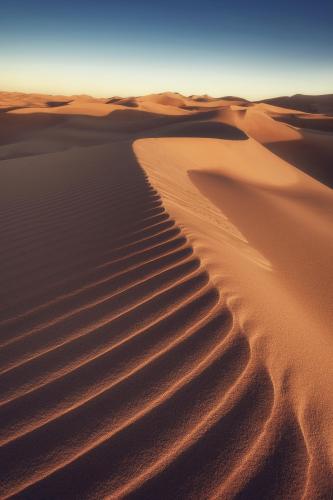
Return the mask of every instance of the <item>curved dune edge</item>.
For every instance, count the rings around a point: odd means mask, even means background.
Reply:
[[[158,194],[139,167],[129,161],[127,150],[118,146],[118,155],[123,161],[110,177],[107,168],[99,167],[99,176],[92,182],[89,169],[81,174],[81,186],[74,184],[61,196],[61,211],[47,178],[43,179],[49,190],[42,201],[43,211],[32,208],[27,212],[24,201],[11,215],[17,219],[25,214],[24,224],[41,224],[44,216],[68,222],[61,230],[66,234],[66,249],[70,238],[85,249],[90,247],[84,233],[75,235],[75,225],[89,207],[93,225],[100,231],[106,221],[98,222],[101,216],[117,217],[119,225],[113,229],[113,243],[106,255],[88,255],[91,263],[88,267],[69,257],[67,264],[57,258],[63,247],[56,244],[56,255],[47,257],[58,277],[43,283],[44,273],[38,274],[41,261],[30,262],[33,273],[25,279],[36,280],[42,292],[23,287],[21,291],[26,300],[2,312],[1,324],[4,335],[0,348],[2,401],[0,407],[1,430],[0,443],[1,496],[23,498],[95,497],[156,496],[162,489],[169,498],[177,494],[205,496],[217,492],[241,461],[257,447],[274,407],[274,388],[264,365],[254,363],[249,342],[186,236],[165,210]],[[38,252],[40,242],[34,231],[22,232],[23,240]],[[108,182],[117,186],[102,197],[102,191]],[[61,273],[61,268],[70,264],[67,274]],[[9,261],[18,259],[14,253],[7,256]],[[179,479],[174,483],[173,467]],[[24,285],[24,276],[15,276]],[[61,294],[57,283],[61,274]],[[199,451],[202,458],[198,464],[196,457]],[[217,438],[220,446],[212,446]]]
[[[0,152],[9,158],[1,163],[1,272],[4,289],[0,322],[0,490],[1,498],[146,498],[299,499],[328,498],[333,490],[332,466],[333,456],[332,344],[330,334],[333,315],[331,299],[333,292],[329,272],[333,247],[330,216],[332,191],[285,161],[269,145],[284,141],[297,142],[303,133],[269,116],[282,111],[262,103],[250,110],[248,102],[213,100],[205,96],[191,99],[170,94],[134,99],[136,106],[74,100],[63,106],[65,99],[55,98],[55,106],[36,116],[27,109],[11,111],[9,122],[21,132],[29,123],[46,128],[17,142],[23,156],[13,158],[15,143],[0,147]],[[194,104],[214,109],[191,113],[188,106]]]
[[[254,443],[224,479],[207,493],[203,492],[198,478],[195,492],[201,497],[206,495],[219,498],[327,498],[333,489],[332,469],[333,401],[328,387],[333,375],[331,364],[332,346],[327,336],[332,318],[331,296],[333,292],[327,271],[333,246],[332,235],[323,230],[325,217],[330,227],[329,216],[332,199],[331,193],[251,140],[241,143],[211,139],[163,138],[136,140],[134,147],[137,158],[161,194],[168,211],[179,223],[206,265],[215,284],[226,299],[233,316],[237,318],[251,346],[251,359],[255,367],[265,367],[272,386],[273,395],[269,414]],[[152,480],[142,487],[142,498],[156,495],[160,479]],[[177,476],[177,467],[170,465],[170,479]],[[293,197],[307,196],[296,208]],[[323,208],[317,215],[312,214],[315,204]],[[306,235],[315,240],[311,246],[305,244]],[[324,289],[318,296],[318,281]]]
[[[131,171],[132,183],[142,195],[134,203],[136,221],[125,203],[124,220],[130,215],[134,226],[144,221],[154,234],[148,238],[138,232],[119,253],[116,248],[103,266],[103,281],[91,275],[83,288],[71,288],[69,293],[52,301],[21,313],[17,318],[3,320],[5,324],[17,327],[17,336],[0,348],[3,363],[8,356],[8,350],[21,362],[0,373],[0,383],[10,389],[11,397],[0,405],[0,417],[2,422],[0,455],[1,496],[23,498],[58,498],[64,496],[157,498],[162,492],[166,499],[179,495],[186,497],[228,496],[237,483],[237,494],[246,495],[259,490],[265,495],[287,495],[292,480],[294,496],[303,494],[309,459],[297,418],[287,409],[278,408],[273,383],[265,366],[255,360],[249,342],[182,232],[166,213],[158,195],[141,172]],[[129,198],[126,190],[119,189],[115,203],[104,202],[122,218],[121,206]],[[141,243],[146,241],[145,252],[131,252]],[[162,238],[163,243],[151,245],[151,237]],[[34,327],[27,330],[28,317],[33,317]],[[128,235],[122,228],[117,235],[120,240]],[[107,317],[103,321],[101,313],[107,302]],[[242,477],[235,482],[230,479],[236,474]],[[153,260],[148,253],[150,248],[155,251]],[[155,218],[158,213],[165,226]],[[33,461],[34,469],[25,467]],[[61,205],[66,211],[66,198]],[[272,464],[265,465],[268,456]],[[70,331],[65,330],[69,320]]]
[[[215,432],[238,413],[233,408],[247,403],[250,394],[257,395],[261,385],[268,395],[261,415],[255,416],[261,426],[269,412],[272,396],[272,385],[264,367],[252,366],[249,344],[198,256],[181,230],[165,210],[159,195],[133,160],[127,145],[113,147],[119,166],[110,168],[108,158],[92,171],[89,163],[99,155],[91,150],[77,167],[67,160],[57,183],[53,165],[46,169],[42,158],[34,161],[29,174],[39,178],[39,199],[34,199],[35,183],[16,180],[20,167],[8,173],[15,181],[15,190],[21,188],[25,198],[7,211],[9,240],[2,250],[7,260],[3,276],[13,288],[11,300],[1,313],[0,380],[1,391],[0,472],[1,497],[36,498],[123,496],[131,491],[139,493],[145,478],[156,476],[201,442],[207,432]],[[52,238],[50,222],[55,229],[54,250],[44,255],[42,245],[45,237]],[[109,227],[99,248],[97,237],[105,227]],[[18,242],[35,252],[33,259]],[[257,413],[252,400],[249,412]],[[17,224],[22,224],[21,232],[17,234]],[[85,219],[83,232],[79,222]],[[71,256],[71,244],[77,247]],[[230,445],[230,435],[223,438]],[[116,219],[118,224],[108,225]]]

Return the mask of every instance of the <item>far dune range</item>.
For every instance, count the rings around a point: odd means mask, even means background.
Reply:
[[[333,270],[333,96],[291,96],[255,102],[232,96],[217,98],[166,93],[137,97],[96,99],[88,96],[55,96],[0,92],[1,286],[0,338],[0,497],[28,499],[260,499],[333,499]]]

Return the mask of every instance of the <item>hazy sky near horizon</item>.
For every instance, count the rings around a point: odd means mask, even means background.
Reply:
[[[0,38],[1,90],[66,94],[86,93],[98,96],[126,95],[139,95],[170,90],[186,94],[237,95],[252,99],[298,93],[317,94],[333,92],[333,1],[321,0],[314,2],[294,0],[267,1],[183,0],[158,1],[146,0],[56,0],[0,0]]]

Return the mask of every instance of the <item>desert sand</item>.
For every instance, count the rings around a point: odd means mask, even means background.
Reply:
[[[333,96],[297,96],[253,103],[237,97],[214,98],[167,93],[137,97],[95,99],[88,96],[45,96],[2,92],[0,96],[1,282],[0,350],[0,497],[30,499],[257,499],[333,499],[333,191]]]

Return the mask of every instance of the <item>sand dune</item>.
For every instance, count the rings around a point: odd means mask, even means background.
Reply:
[[[127,98],[95,99],[83,96],[43,96],[2,93],[1,97],[0,134],[1,307],[0,321],[0,498],[44,499],[77,498],[208,499],[330,499],[333,491],[333,440],[332,299],[333,204],[331,167],[333,158],[332,131],[324,111],[308,113],[285,109],[282,102],[251,103],[235,97],[184,96],[174,93]]]
[[[260,102],[265,102],[274,105],[296,110],[302,111],[308,113],[333,113],[333,94],[323,95],[319,95],[313,96],[309,95],[295,94],[297,95],[280,97],[265,100]]]

